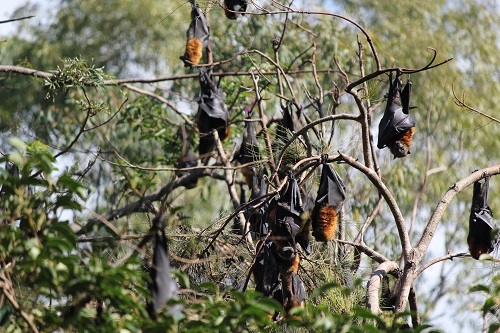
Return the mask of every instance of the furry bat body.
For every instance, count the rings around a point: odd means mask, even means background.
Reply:
[[[312,226],[312,234],[317,241],[325,242],[333,239],[337,230],[339,214],[346,199],[345,191],[345,187],[340,177],[333,168],[333,167],[324,161],[320,182],[320,185],[314,207],[311,214]]]
[[[401,87],[402,83],[398,76],[394,81],[391,81],[386,108],[385,109],[384,115],[379,124],[379,131],[377,148],[381,149],[387,146],[396,158],[401,158],[409,154],[416,123],[409,111],[410,105],[411,83],[409,80],[403,89]]]
[[[185,54],[179,58],[184,62],[184,67],[191,67],[200,63],[203,55],[203,49],[207,48],[209,44],[209,36],[210,32],[207,20],[204,14],[201,10],[198,5],[193,2],[192,1],[191,22],[186,34],[186,43]]]

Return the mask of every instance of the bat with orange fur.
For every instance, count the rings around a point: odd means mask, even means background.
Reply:
[[[378,142],[377,146],[380,150],[385,147],[389,148],[395,158],[401,158],[410,153],[411,144],[415,130],[416,123],[409,111],[410,107],[410,97],[412,84],[409,78],[404,88],[402,90],[402,82],[397,75],[393,82],[391,74],[389,92],[384,115],[380,122],[379,127]]]
[[[312,226],[312,234],[317,241],[325,242],[333,239],[337,230],[338,226],[339,213],[341,210],[346,198],[345,191],[345,187],[340,177],[330,164],[326,163],[326,154],[322,158],[323,167],[318,191],[314,207],[311,214]]]
[[[203,56],[203,49],[206,49],[209,45],[209,40],[210,30],[205,16],[197,4],[193,0],[192,4],[191,17],[191,22],[186,34],[187,41],[184,55],[179,58],[184,62],[184,67],[191,67],[200,63]]]
[[[490,177],[486,177],[482,184],[478,181],[474,183],[472,203],[471,211],[469,221],[469,233],[467,239],[468,244],[471,255],[474,259],[479,259],[480,255],[492,252],[495,246],[495,242],[492,238],[492,231],[494,227],[493,216],[491,209],[488,205],[488,201],[489,181]]]

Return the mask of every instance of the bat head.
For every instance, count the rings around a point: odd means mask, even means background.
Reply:
[[[391,153],[394,155],[394,158],[402,158],[410,154],[410,148],[401,141],[397,140],[399,141],[394,142],[394,143],[390,148]]]

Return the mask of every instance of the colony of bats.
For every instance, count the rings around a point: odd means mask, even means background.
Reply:
[[[302,190],[296,175],[286,165],[276,173],[282,186],[278,194],[269,199],[267,193],[269,185],[268,171],[257,162],[263,160],[251,111],[246,115],[241,147],[234,159],[242,165],[241,172],[251,193],[248,200],[252,202],[245,211],[245,216],[257,241],[256,252],[252,273],[255,289],[265,296],[274,298],[282,304],[285,311],[303,304],[306,299],[306,290],[300,276],[300,259],[312,253],[309,241],[311,233],[317,242],[327,242],[336,238],[339,222],[342,217],[342,208],[346,198],[346,188],[340,176],[328,161],[327,155],[323,155],[316,165],[322,168],[316,197],[311,205],[305,205],[302,200]],[[185,54],[180,57],[186,67],[198,69],[200,90],[196,120],[199,135],[198,156],[190,149],[187,128],[182,126],[179,134],[182,143],[181,158],[177,165],[179,169],[197,166],[199,158],[207,160],[216,146],[215,132],[221,142],[230,136],[229,115],[221,89],[214,83],[211,67],[199,65],[210,49],[210,29],[204,13],[195,2],[191,0],[191,21],[186,34]],[[409,75],[404,86],[399,72],[393,80],[391,72],[386,105],[379,125],[377,148],[382,149],[387,147],[395,158],[404,158],[409,154],[417,122],[410,113],[410,101],[412,85]],[[491,253],[497,244],[491,232],[495,229],[492,210],[488,205],[489,177],[474,183],[467,241],[471,256],[478,260],[481,255]],[[148,306],[149,314],[154,318],[158,310],[164,307],[165,303],[177,293],[177,285],[171,275],[166,236],[163,230],[158,230],[153,238],[154,248],[153,259],[149,269],[151,280],[149,286],[152,296]],[[278,123],[272,149],[277,151],[290,140],[291,135],[300,129],[300,123],[288,104],[282,107],[282,118]],[[247,0],[224,0],[224,12],[227,19],[236,20],[247,11]],[[4,184],[0,189],[0,199],[14,194],[13,188]],[[11,177],[19,177],[19,170],[16,165],[8,164],[5,169]],[[189,189],[197,186],[197,181],[184,185]],[[20,228],[27,228],[20,215]],[[181,177],[186,171],[180,170],[177,174]]]
[[[306,291],[300,276],[300,257],[310,254],[309,234],[319,242],[327,242],[335,238],[344,203],[346,199],[346,188],[340,176],[328,162],[325,154],[321,159],[321,176],[317,195],[307,214],[302,199],[301,189],[295,175],[288,170],[278,170],[278,176],[284,184],[279,194],[271,199],[266,199],[268,185],[265,168],[251,163],[261,160],[255,125],[251,120],[251,114],[247,114],[240,151],[235,155],[235,160],[244,166],[241,171],[251,192],[249,199],[254,203],[244,212],[252,233],[257,239],[256,253],[252,273],[255,289],[265,296],[274,298],[279,301],[287,312],[293,307],[301,306],[306,299]],[[186,67],[197,66],[199,73],[200,93],[196,118],[199,134],[198,154],[200,158],[209,157],[215,146],[214,130],[221,141],[229,136],[229,113],[224,101],[222,91],[213,83],[210,66],[199,66],[210,45],[210,29],[205,15],[196,3],[192,0],[191,22],[186,34],[186,46],[184,55],[180,57]],[[386,106],[379,127],[377,148],[382,149],[387,146],[396,159],[409,155],[416,124],[413,116],[409,113],[412,84],[409,77],[404,87],[399,72],[394,79],[390,75]],[[481,254],[492,252],[494,245],[491,234],[493,227],[492,213],[487,203],[489,181],[488,177],[483,183],[477,182],[474,186],[469,233],[467,240],[472,257],[478,259]],[[151,271],[152,282],[150,286],[153,298],[150,308],[152,314],[175,293],[174,281],[161,275],[169,274],[170,268],[166,254],[165,235],[155,237],[155,246],[153,264]],[[277,126],[275,141],[281,141],[283,145],[296,130],[297,124],[288,105],[283,108],[283,118]],[[247,10],[247,0],[225,0],[223,9],[228,19],[235,20]],[[197,160],[189,147],[183,146],[180,167],[197,166]],[[187,142],[186,135],[184,128],[183,142]],[[280,144],[272,146],[279,151]],[[194,182],[188,188],[196,187]]]

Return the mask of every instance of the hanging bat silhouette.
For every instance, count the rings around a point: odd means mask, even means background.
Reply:
[[[281,287],[278,278],[278,270],[273,247],[273,242],[268,238],[266,241],[262,240],[257,245],[257,249],[261,249],[256,258],[253,269],[253,274],[255,285],[256,283],[255,290],[261,292],[264,296],[273,297],[278,296],[281,292]]]
[[[472,203],[471,211],[469,221],[469,233],[467,239],[468,244],[471,255],[474,259],[479,259],[480,255],[489,253],[493,251],[495,245],[491,232],[494,227],[493,216],[492,211],[488,205],[489,177],[485,177],[483,185],[478,181],[474,183]]]
[[[402,82],[397,75],[393,82],[391,73],[390,81],[390,85],[387,103],[384,114],[379,125],[379,131],[377,148],[381,149],[387,146],[396,158],[401,158],[409,154],[412,140],[415,129],[416,123],[411,114],[409,114],[410,105],[411,83],[409,78],[403,90],[401,88]]]
[[[240,149],[236,158],[241,165],[261,160],[261,155],[256,137],[255,131],[255,127],[253,122],[245,122],[245,131],[243,134],[242,143]],[[252,189],[253,180],[253,176],[256,171],[256,165],[251,165],[253,166],[248,166],[241,169],[243,175],[248,186]]]
[[[289,172],[287,182],[278,200],[272,200],[268,213],[268,218],[271,224],[271,228],[273,232],[273,238],[277,248],[277,253],[282,260],[292,263],[295,259],[295,255],[297,252],[296,243],[299,243],[306,253],[309,254],[310,250],[309,237],[308,239],[309,230],[306,230],[307,225],[302,220],[302,216],[303,211],[300,190],[297,181],[294,177],[292,172]]]
[[[212,133],[213,130],[217,130],[220,140],[223,140],[229,136],[230,129],[228,125],[229,115],[220,91],[211,80],[211,68],[206,69],[200,69],[200,80],[201,94],[198,101],[199,105],[197,116],[197,123],[200,134],[199,145],[199,155],[202,155],[212,151],[215,145],[215,139]]]
[[[326,162],[327,161],[326,156],[322,156],[322,161],[323,167],[318,191],[314,207],[311,214],[312,226],[312,234],[317,241],[325,242],[333,239],[338,227],[338,217],[346,198],[345,191],[345,187],[340,177],[333,168],[333,167]]]
[[[246,12],[247,6],[247,0],[224,0],[224,6],[225,14],[228,19],[235,20],[241,15],[244,15],[244,12]]]
[[[268,234],[270,229],[268,221],[264,217],[266,212],[268,208],[268,204],[264,203],[257,208],[249,207],[246,211],[246,218],[250,225],[251,230],[259,237],[263,237]],[[262,197],[267,194],[266,182],[265,177],[261,176],[255,172],[252,177],[252,193],[249,200],[253,200]],[[255,202],[253,206],[256,206],[262,203],[266,198],[261,198]]]
[[[276,135],[277,139],[281,141],[286,142],[289,137],[291,133],[295,132],[295,127],[292,116],[291,111],[291,107],[288,103],[286,106],[282,107],[283,114],[283,118],[282,119],[278,121],[278,125],[276,131]]]
[[[149,269],[151,280],[151,282],[147,285],[152,295],[152,299],[147,305],[149,314],[151,318],[156,318],[156,312],[164,307],[165,303],[177,294],[177,285],[175,281],[171,276],[171,269],[168,255],[168,251],[165,234],[162,231],[161,235],[157,234],[155,236],[155,241],[152,265]],[[168,308],[168,312],[172,313],[180,310],[178,305],[172,308]]]
[[[240,13],[245,12],[247,8],[247,0],[224,0],[224,8],[225,14],[227,18],[232,20],[236,20],[240,15]]]
[[[198,160],[190,148],[190,144],[188,136],[188,131],[185,125],[181,127],[178,133],[179,139],[182,143],[181,152],[181,158],[177,161],[176,166],[178,168],[187,168],[196,167],[198,164]],[[185,185],[186,189],[191,189],[197,187],[197,179]],[[183,170],[177,172],[177,176],[181,177],[190,172],[188,171],[181,171]]]
[[[186,33],[186,37],[187,41],[184,55],[179,58],[184,62],[184,67],[191,67],[198,64],[202,58],[203,54],[203,49],[206,49],[209,45],[209,40],[210,30],[206,18],[204,14],[196,3],[192,0],[191,22]]]

